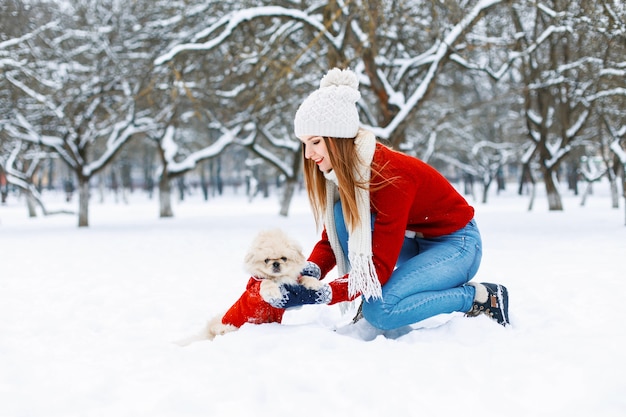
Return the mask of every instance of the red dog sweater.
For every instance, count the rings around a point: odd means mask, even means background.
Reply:
[[[239,327],[246,323],[260,324],[264,323],[281,322],[285,309],[277,308],[272,306],[263,299],[260,294],[261,279],[255,277],[251,277],[248,282],[245,291],[223,316],[222,323]]]

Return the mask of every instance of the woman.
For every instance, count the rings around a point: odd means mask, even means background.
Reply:
[[[508,293],[504,285],[469,282],[478,270],[482,252],[481,238],[473,217],[475,211],[443,176],[424,162],[393,150],[376,141],[373,133],[360,128],[356,103],[360,96],[356,75],[351,71],[334,68],[321,80],[320,87],[302,103],[295,116],[295,134],[303,143],[304,171],[308,195],[318,224],[324,223],[321,240],[315,245],[303,274],[322,278],[337,265],[340,277],[314,293],[301,287],[284,287],[282,299],[268,300],[273,306],[284,308],[305,304],[332,304],[362,297],[362,315],[373,326],[384,330],[402,327],[442,313],[463,312],[470,317],[485,313],[504,326],[508,324]]]

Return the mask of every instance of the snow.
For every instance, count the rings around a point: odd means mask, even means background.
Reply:
[[[610,208],[607,184],[597,184],[585,207],[580,207],[579,198],[564,192],[565,212],[548,212],[544,196],[537,196],[535,212],[526,212],[527,198],[516,196],[513,184],[502,196],[491,195],[488,205],[474,203],[484,242],[484,258],[477,280],[501,282],[510,289],[512,326],[505,329],[485,317],[466,318],[459,314],[436,317],[404,329],[383,333],[368,327],[365,321],[346,327],[351,315],[342,316],[337,307],[309,306],[285,314],[284,324],[246,325],[235,333],[181,347],[174,343],[199,331],[207,320],[229,307],[242,292],[248,278],[240,263],[256,231],[277,225],[301,241],[307,254],[318,237],[304,193],[295,196],[290,216],[281,218],[276,196],[251,202],[243,195],[230,195],[205,201],[195,196],[174,204],[175,218],[158,219],[157,199],[150,201],[140,193],[131,194],[129,205],[91,200],[89,228],[78,229],[76,216],[28,217],[24,203],[12,196],[0,209],[0,411],[2,417],[165,416],[479,416],[623,416],[626,412],[626,356],[623,351],[626,329],[621,320],[626,283],[623,266],[626,244],[623,210]],[[62,195],[44,194],[50,210],[76,207],[63,203]]]

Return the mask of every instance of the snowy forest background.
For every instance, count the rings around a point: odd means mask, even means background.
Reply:
[[[77,201],[78,227],[89,226],[89,203],[111,189],[123,198],[125,192],[138,188],[157,193],[160,217],[173,217],[172,198],[184,199],[191,188],[203,191],[205,200],[219,196],[225,187],[240,187],[252,198],[255,192],[281,191],[280,215],[287,216],[294,191],[300,186],[300,145],[292,132],[294,111],[330,67],[349,67],[358,74],[363,97],[359,104],[362,123],[390,145],[436,166],[452,181],[465,185],[465,192],[486,203],[489,189],[514,182],[532,210],[536,185],[544,188],[550,210],[563,210],[561,183],[577,194],[582,180],[581,200],[601,177],[609,183],[612,206],[618,208],[626,176],[626,7],[622,0],[518,0],[417,0],[245,1],[229,2],[206,0],[1,0],[0,5],[0,189],[3,201],[23,193],[31,216],[52,213],[46,207],[45,191],[62,188]]]

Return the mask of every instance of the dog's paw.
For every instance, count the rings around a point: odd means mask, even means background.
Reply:
[[[277,300],[282,299],[283,296],[281,291],[280,286],[273,282],[268,280],[264,280],[260,286],[259,292],[261,296],[264,300],[268,302],[271,300]]]
[[[314,290],[318,290],[325,285],[324,283],[313,277],[307,276],[301,276],[299,280],[300,284],[307,288],[308,289]]]

